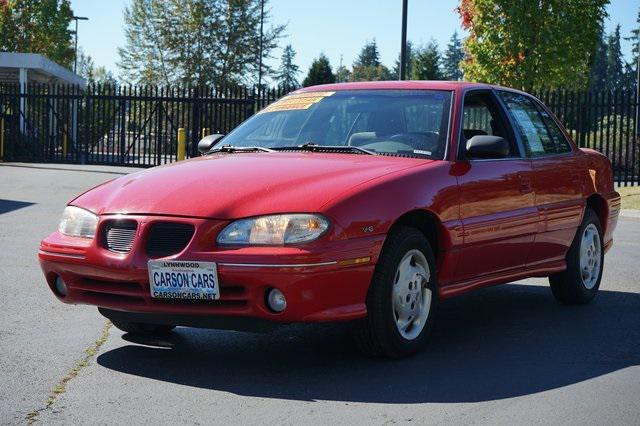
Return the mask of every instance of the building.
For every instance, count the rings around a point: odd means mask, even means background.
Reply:
[[[31,83],[40,83],[56,85],[74,85],[84,89],[87,84],[86,80],[68,69],[39,54],[29,53],[0,52],[0,84],[20,84],[20,90],[21,96],[19,110],[20,131],[25,134],[27,130],[27,104],[28,100],[26,96],[27,85]],[[77,130],[77,105],[75,100],[72,105],[72,121],[70,130],[74,141]]]

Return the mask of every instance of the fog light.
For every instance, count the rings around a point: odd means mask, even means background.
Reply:
[[[67,286],[63,279],[59,276],[58,276],[55,281],[55,287],[57,294],[61,297],[65,297],[67,294]]]
[[[275,312],[281,312],[286,309],[287,303],[284,294],[279,290],[274,288],[269,291],[267,298],[268,306]]]

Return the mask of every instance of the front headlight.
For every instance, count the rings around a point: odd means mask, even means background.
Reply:
[[[64,211],[58,227],[59,232],[66,235],[71,236],[87,238],[93,238],[95,234],[98,220],[98,216],[84,209],[73,206],[67,206]]]
[[[320,215],[308,214],[284,214],[264,216],[234,221],[222,230],[217,239],[217,244],[272,245],[280,245],[301,243],[312,241],[320,237],[329,227],[329,221]]]

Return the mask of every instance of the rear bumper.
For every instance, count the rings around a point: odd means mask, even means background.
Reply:
[[[151,297],[147,272],[148,257],[134,247],[127,255],[116,254],[98,246],[95,241],[67,237],[55,232],[41,243],[38,257],[48,285],[57,298],[65,303],[94,305],[115,312],[146,314],[159,323],[172,323],[172,319],[182,325],[201,324],[208,327],[239,328],[237,324],[232,327],[216,326],[213,317],[231,319],[249,318],[274,323],[346,321],[366,316],[365,299],[384,236],[378,236],[328,243],[326,247],[315,247],[312,251],[290,248],[250,248],[204,252],[191,244],[182,252],[167,259],[217,262],[220,287],[220,299],[215,301],[188,301],[155,299]],[[282,291],[287,299],[287,309],[281,313],[274,313],[266,306],[266,292],[274,287]],[[68,291],[66,297],[60,297],[55,290],[55,280],[59,276],[65,281]],[[369,257],[370,261],[360,264],[349,263],[352,259]]]

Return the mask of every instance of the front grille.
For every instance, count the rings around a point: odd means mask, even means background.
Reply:
[[[156,223],[151,226],[146,244],[146,251],[152,257],[163,257],[172,255],[178,253],[184,249],[191,239],[195,230],[192,225],[176,223]]]
[[[132,220],[114,220],[116,221],[111,221],[106,224],[104,230],[104,240],[106,248],[112,252],[121,253],[127,253],[131,250],[137,229],[137,222]]]

